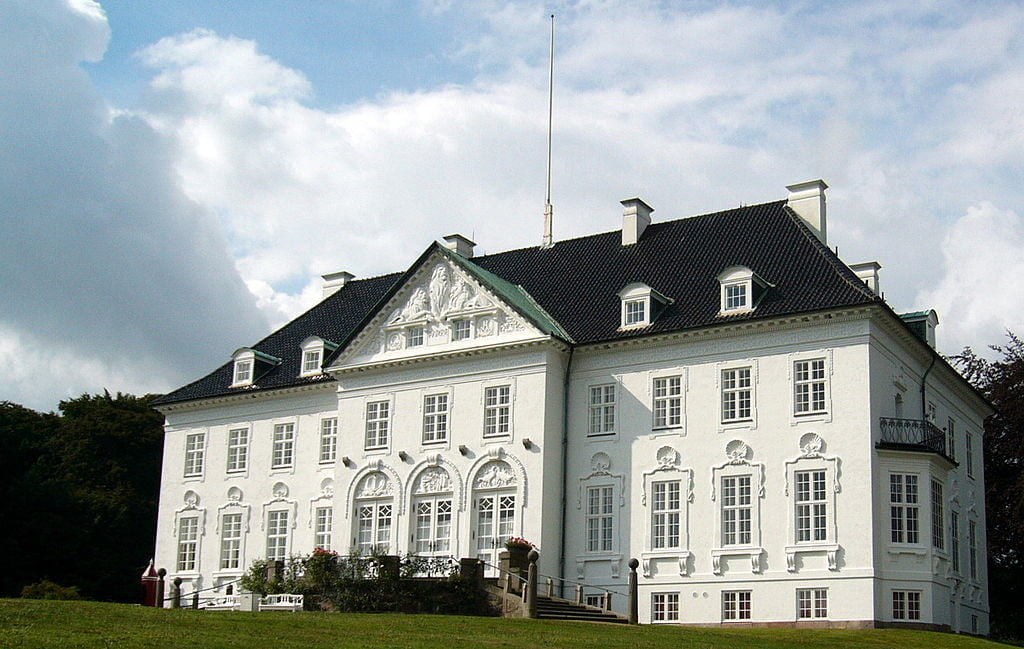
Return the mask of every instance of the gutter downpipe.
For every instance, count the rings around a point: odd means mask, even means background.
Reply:
[[[561,541],[559,552],[559,560],[560,594],[564,599],[566,582],[564,581],[567,544],[566,521],[567,516],[568,466],[568,460],[567,456],[568,446],[569,393],[570,373],[573,356],[574,348],[570,345],[565,368],[563,384],[563,405],[562,422],[563,430],[561,451],[562,469],[563,478],[562,482],[561,505],[560,519]]]
[[[928,421],[927,416],[926,384],[927,377],[935,365],[938,353],[931,349],[932,353],[931,362],[928,368],[923,375],[921,385],[921,400],[922,422]]]

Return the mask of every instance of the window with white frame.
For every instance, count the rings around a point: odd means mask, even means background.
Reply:
[[[809,471],[798,471],[794,473],[795,489],[795,517],[796,543],[823,541],[827,540],[827,522],[828,516],[826,478],[826,470],[811,470]]]
[[[959,513],[956,511],[951,511],[950,516],[950,551],[951,555],[952,569],[955,573],[959,574],[961,570],[960,545],[959,524]]]
[[[828,589],[797,589],[797,615],[798,619],[822,619],[828,617]]]
[[[253,377],[252,377],[254,361],[251,359],[241,359],[235,361],[233,377],[233,385],[244,385],[251,384]]]
[[[892,593],[892,618],[895,620],[906,620],[913,621],[921,619],[921,591],[894,590]]]
[[[623,326],[627,327],[646,324],[647,318],[646,299],[633,299],[625,301],[623,305],[624,313]]]
[[[932,479],[930,484],[931,488],[931,520],[932,542],[933,547],[940,550],[945,548],[944,537],[945,525],[943,507],[943,485],[936,480]]]
[[[918,476],[913,474],[891,473],[890,478],[890,519],[891,541],[895,543],[919,544],[919,511]]]
[[[338,419],[333,418],[325,418],[321,420],[320,442],[319,453],[319,464],[328,463],[336,461],[337,454],[338,430]]]
[[[587,530],[587,552],[611,552],[613,548],[613,529],[614,523],[613,500],[613,486],[596,486],[587,488],[586,526]]]
[[[680,375],[660,377],[653,379],[653,428],[679,427],[682,423],[682,380]]]
[[[225,513],[221,519],[221,535],[220,570],[233,570],[241,568],[242,517],[242,513]]]
[[[282,423],[274,426],[272,451],[272,468],[276,469],[281,468],[289,468],[293,466],[294,458],[295,428],[294,423]]]
[[[723,311],[736,311],[749,309],[749,286],[745,281],[738,283],[731,283],[723,285]]]
[[[615,427],[616,388],[614,384],[590,386],[589,425],[589,436],[599,436],[614,433]]]
[[[604,604],[604,595],[600,593],[594,594],[586,594],[585,597],[584,603],[588,606],[599,608],[603,608]]]
[[[205,441],[205,433],[191,433],[186,436],[185,443],[184,474],[185,477],[197,476],[202,475],[204,467]]]
[[[680,547],[681,529],[681,481],[677,480],[653,482],[651,486],[652,501],[651,514],[651,544],[653,549],[671,549]]]
[[[722,546],[744,546],[752,544],[752,476],[748,475],[722,476],[721,496]]]
[[[946,439],[946,444],[947,456],[954,461],[956,460],[956,446],[955,425],[955,421],[951,418],[947,418]]]
[[[317,507],[315,510],[315,536],[314,543],[315,547],[328,551],[332,550],[333,507]]]
[[[751,591],[724,591],[722,594],[722,617],[723,621],[727,621],[750,620],[752,611],[752,595]]]
[[[926,409],[926,420],[931,423],[935,425],[937,419],[936,408],[935,403],[929,402]]]
[[[365,436],[365,449],[374,449],[383,448],[388,445],[390,416],[390,401],[376,401],[366,403]]]
[[[620,300],[620,329],[634,329],[648,326],[657,318],[667,305],[671,304],[672,300],[642,282],[634,282],[627,285],[617,293]]]
[[[485,387],[484,394],[484,428],[483,433],[485,437],[508,435],[511,430],[511,385]]]
[[[246,471],[247,467],[248,459],[249,428],[237,428],[228,430],[227,463],[226,470],[230,473]]]
[[[978,536],[977,531],[978,529],[977,522],[973,520],[968,520],[968,527],[969,560],[970,576],[972,580],[977,580],[979,575],[978,554]]]
[[[197,571],[198,527],[199,520],[197,516],[181,517],[178,524],[177,572],[192,572]]]
[[[723,423],[750,420],[752,416],[753,390],[752,385],[752,373],[750,367],[724,369],[721,373],[721,417]]]
[[[794,361],[794,411],[795,415],[817,414],[826,412],[826,362],[824,358],[812,359]]]
[[[424,444],[443,442],[448,440],[449,394],[424,395],[423,414],[423,427],[422,440]]]
[[[451,328],[452,341],[457,341],[469,339],[471,336],[471,323],[469,319],[462,318],[464,319],[456,319],[452,321],[452,330]]]
[[[322,357],[322,349],[310,349],[303,352],[303,359],[302,374],[308,375],[320,373]]]
[[[288,536],[289,514],[288,510],[267,511],[267,519],[266,556],[268,560],[283,560],[287,557],[288,545]]]
[[[392,523],[393,502],[389,499],[360,503],[357,507],[358,519],[357,526],[357,546],[361,554],[368,554],[378,551],[387,551],[390,547]]]
[[[652,620],[658,622],[679,621],[679,592],[671,593],[652,593]]]
[[[965,457],[966,473],[969,478],[974,478],[974,473],[973,468],[974,464],[973,441],[973,433],[967,432],[965,436]]]
[[[420,326],[409,327],[407,331],[407,347],[416,347],[424,345],[424,327]]]

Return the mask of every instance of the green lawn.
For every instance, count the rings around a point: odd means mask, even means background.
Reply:
[[[0,649],[29,648],[162,648],[208,649],[227,648],[260,649],[376,648],[380,647],[468,649],[509,647],[519,649],[561,647],[587,649],[600,646],[618,649],[711,649],[826,648],[831,649],[914,648],[927,649],[962,648],[993,649],[1006,646],[985,640],[931,632],[885,630],[695,629],[665,626],[628,627],[623,625],[446,616],[319,613],[244,613],[159,610],[126,605],[89,602],[55,602],[24,600],[0,600]]]

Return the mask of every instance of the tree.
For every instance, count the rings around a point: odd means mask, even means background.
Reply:
[[[992,609],[993,633],[1003,637],[1024,638],[1024,618],[1020,614],[1020,602],[1024,600],[1024,341],[1009,331],[1007,345],[989,347],[1001,357],[993,362],[976,355],[970,347],[951,359],[969,381],[990,400],[997,412],[986,420],[984,435],[984,456],[989,574],[989,597]]]

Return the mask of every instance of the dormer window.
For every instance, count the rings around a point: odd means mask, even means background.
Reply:
[[[407,334],[407,347],[416,347],[424,345],[424,327],[420,326],[415,326],[408,329]]]
[[[338,345],[317,336],[310,336],[301,343],[302,357],[300,372],[300,377],[316,376],[322,374],[322,368],[323,362],[327,354],[335,349]]]
[[[765,292],[771,285],[746,267],[734,266],[723,271],[717,278],[720,284],[720,294],[721,298],[720,313],[725,314],[743,313],[754,310]]]
[[[241,348],[232,355],[234,362],[231,387],[243,387],[253,385],[258,379],[275,366],[280,363],[280,359],[265,353],[249,348]]]
[[[672,300],[643,283],[630,283],[618,293],[621,301],[621,329],[641,328],[650,325]]]

